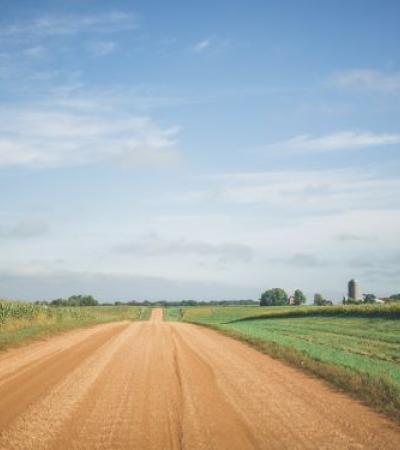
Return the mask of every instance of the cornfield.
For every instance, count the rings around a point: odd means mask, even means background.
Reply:
[[[117,320],[146,320],[148,316],[148,308],[132,306],[99,306],[77,307],[54,307],[21,302],[0,301],[0,327],[13,323],[20,322],[48,322],[81,321],[93,321],[98,322]]]
[[[167,308],[167,320],[173,320],[193,322],[216,323],[227,323],[231,322],[263,319],[304,317],[323,316],[357,317],[395,319],[400,319],[400,302],[394,303],[378,304],[344,305],[322,306],[280,306],[258,307],[249,306],[239,307],[175,307]]]
[[[41,319],[45,321],[49,319],[52,320],[75,319],[82,319],[90,317],[89,312],[84,310],[84,308],[55,308],[27,303],[17,302],[10,302],[0,301],[0,325],[4,325],[11,321],[19,320],[34,321]]]

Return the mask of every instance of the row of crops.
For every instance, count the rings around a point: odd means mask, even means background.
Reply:
[[[87,322],[102,322],[120,320],[148,320],[150,309],[145,307],[137,306],[96,306],[74,307],[55,307],[44,305],[38,305],[30,303],[18,302],[0,301],[0,327],[8,326],[7,324],[25,323],[66,322],[64,321]]]
[[[46,319],[61,320],[67,317],[73,319],[82,319],[91,315],[89,312],[83,308],[57,308],[27,303],[0,301],[0,324],[3,325],[10,321],[19,320],[24,320],[33,321],[41,319],[45,320]]]
[[[250,306],[236,307],[177,307],[167,308],[166,319],[170,320],[211,323],[226,323],[243,320],[255,320],[273,318],[289,318],[302,317],[325,316],[359,317],[372,318],[400,319],[400,302],[394,302],[385,304],[336,305],[330,306],[279,306],[257,307]]]
[[[313,306],[287,307],[281,310],[269,307],[262,313],[258,312],[258,313],[249,317],[245,318],[245,320],[254,319],[288,317],[326,316],[364,317],[377,318],[396,319],[400,319],[400,302],[394,302],[392,303],[360,304],[324,306]]]

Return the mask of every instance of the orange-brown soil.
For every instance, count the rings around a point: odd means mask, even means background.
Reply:
[[[151,321],[145,322],[108,324],[73,332],[0,354],[0,449],[11,449],[181,449],[400,449],[400,427],[339,392],[297,370],[270,358],[239,342],[210,330],[188,324],[162,322],[162,310],[153,310]]]

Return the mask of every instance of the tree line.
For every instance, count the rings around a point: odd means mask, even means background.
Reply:
[[[67,307],[90,306],[96,306],[100,303],[91,295],[73,295],[67,298],[58,298],[51,301],[50,302],[46,301],[42,301],[34,302],[37,304],[53,306],[62,307]]]
[[[293,296],[289,296],[285,290],[281,288],[273,288],[268,290],[267,290],[261,295],[260,302],[260,306],[273,306],[296,305],[301,305],[306,303],[307,299],[304,293],[299,289],[295,289]],[[319,292],[314,295],[314,304],[319,306],[324,305],[332,305],[332,302],[324,298]]]
[[[255,306],[259,304],[259,302],[251,299],[243,299],[241,300],[222,300],[200,301],[192,300],[170,301],[146,301],[133,301],[123,302],[119,301],[112,303],[105,303],[102,305],[117,305],[140,306],[150,306],[169,307],[202,306]]]
[[[91,295],[73,295],[67,298],[58,298],[51,301],[38,301],[34,304],[62,307],[93,306],[146,306],[171,307],[176,306],[180,307],[191,306],[253,306],[257,305],[264,306],[295,305],[300,305],[306,303],[307,299],[304,293],[299,289],[295,290],[293,296],[289,296],[285,290],[281,288],[273,288],[265,291],[259,300],[246,299],[238,300],[222,300],[200,301],[192,300],[170,301],[150,301],[146,300],[142,301],[138,301],[134,300],[125,302],[121,301],[109,302],[105,302],[101,303]],[[332,305],[332,301],[328,300],[320,293],[314,294],[314,305],[322,306],[323,305]],[[400,294],[395,294],[382,299],[386,302],[391,302],[400,301]],[[364,303],[373,303],[376,299],[375,295],[367,293],[364,297]]]
[[[156,306],[163,307],[176,306],[180,307],[189,306],[235,306],[256,305],[260,302],[251,299],[233,300],[222,300],[200,301],[193,300],[171,301],[150,301],[146,300],[142,301],[138,301],[134,300],[125,302],[121,301],[109,302],[103,302],[101,303],[91,295],[73,295],[67,298],[59,298],[49,301],[36,301],[35,304],[64,307],[91,306]]]
[[[280,288],[267,289],[261,296],[260,301],[260,306],[272,306],[295,305],[300,305],[306,303],[307,299],[303,292],[299,289],[296,289],[293,296],[289,296],[284,289]],[[374,303],[378,301],[378,298],[373,294],[364,294],[361,302],[343,297],[342,304],[361,304]],[[329,305],[333,305],[333,301],[327,300],[321,293],[316,293],[314,296],[314,305],[320,306]],[[394,294],[388,297],[380,299],[386,303],[387,303],[400,301],[400,294]]]

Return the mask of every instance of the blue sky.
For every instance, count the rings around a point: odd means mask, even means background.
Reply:
[[[261,291],[271,287],[302,288],[310,298],[315,291],[340,301],[348,279],[357,277],[366,291],[384,295],[399,291],[400,225],[400,106],[399,3],[395,1],[291,1],[145,2],[77,0],[63,1],[2,1],[0,18],[0,297],[27,299],[50,298],[88,292],[102,300],[169,299],[258,298]]]

